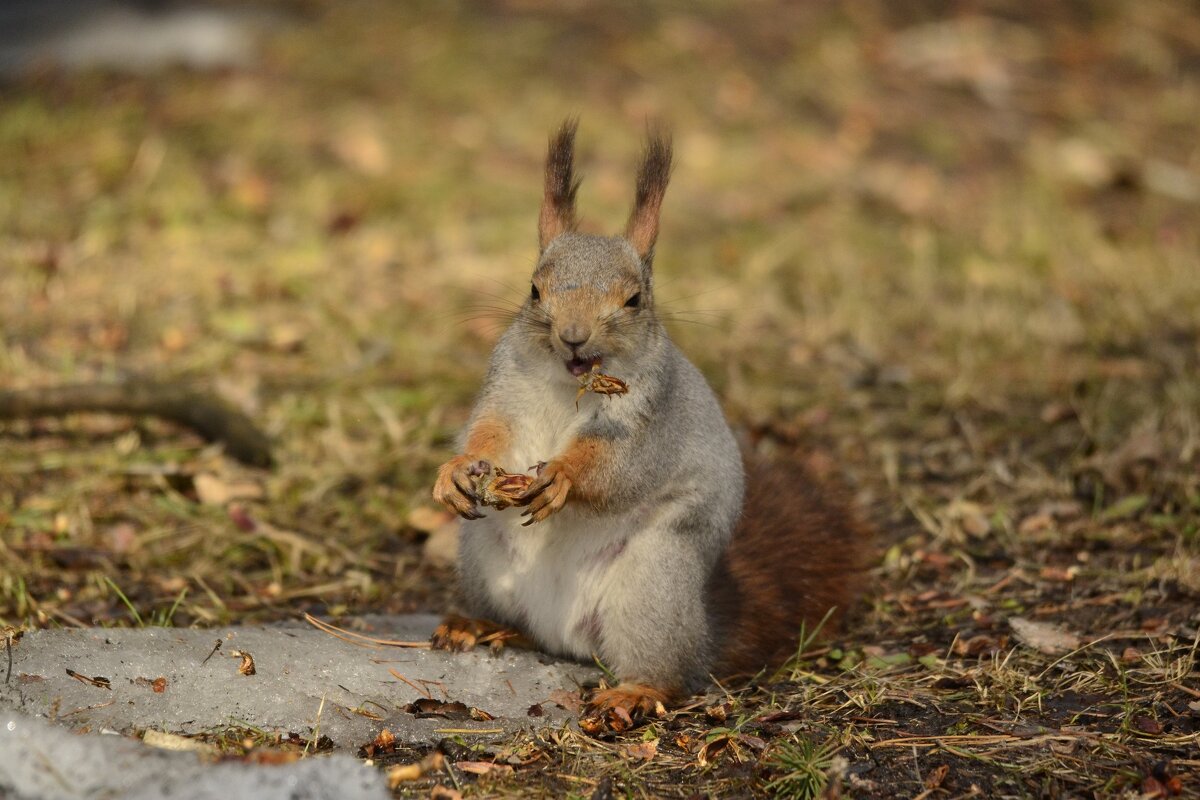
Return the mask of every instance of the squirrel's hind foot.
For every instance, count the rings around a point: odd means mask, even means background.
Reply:
[[[506,645],[525,649],[530,646],[529,640],[521,632],[514,629],[486,619],[469,618],[454,614],[446,616],[431,636],[430,642],[433,649],[465,652],[477,646],[487,645],[493,653],[499,653]]]
[[[622,683],[616,687],[598,690],[594,693],[581,714],[579,722],[580,728],[589,735],[624,731],[636,726],[649,717],[660,717],[664,715],[668,696],[665,692],[643,684]]]

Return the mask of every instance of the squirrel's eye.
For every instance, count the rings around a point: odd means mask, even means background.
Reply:
[[[624,304],[626,308],[636,308],[640,306],[641,298],[640,292],[631,296]]]
[[[536,301],[540,300],[540,292],[535,284],[531,284],[531,292],[530,296],[532,300],[536,302]]]

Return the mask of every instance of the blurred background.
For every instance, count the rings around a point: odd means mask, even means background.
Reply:
[[[673,129],[678,161],[667,200],[656,268],[672,333],[713,382],[737,427],[762,450],[800,449],[848,479],[865,511],[884,529],[883,586],[981,580],[1018,564],[1051,570],[1047,591],[1069,591],[1076,573],[1176,599],[1196,598],[1200,379],[1200,13],[1191,2],[783,2],[620,4],[593,2],[95,2],[0,2],[0,388],[13,389],[146,377],[210,386],[257,420],[276,443],[276,470],[247,470],[186,430],[149,419],[93,415],[5,422],[0,428],[0,622],[51,625],[157,619],[182,624],[369,610],[439,609],[449,602],[452,525],[427,499],[434,468],[449,455],[508,309],[528,291],[546,138],[565,116],[579,114],[584,228],[617,232],[631,205],[634,163],[648,122]]]

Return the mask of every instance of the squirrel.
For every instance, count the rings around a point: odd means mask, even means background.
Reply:
[[[868,533],[841,495],[799,464],[750,464],[748,483],[739,446],[706,379],[672,342],[655,312],[653,263],[661,208],[673,162],[669,138],[650,133],[638,170],[634,207],[623,235],[608,237],[577,232],[574,145],[577,122],[568,119],[550,140],[538,230],[540,252],[526,299],[493,351],[484,384],[459,442],[460,452],[438,470],[432,497],[462,517],[457,567],[461,594],[474,618],[449,616],[433,634],[433,647],[458,650],[511,634],[549,653],[580,659],[599,658],[621,682],[593,694],[580,719],[586,730],[619,730],[703,688],[713,677],[752,673],[795,653],[799,636],[844,611],[858,593]],[[538,472],[512,507],[482,514],[475,478],[495,465]],[[615,397],[581,396],[581,381],[599,369],[619,377],[625,393]]]

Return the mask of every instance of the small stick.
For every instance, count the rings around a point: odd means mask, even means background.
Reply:
[[[427,688],[418,685],[401,674],[393,668],[389,668],[390,674],[414,688],[419,692],[427,699],[433,699],[431,694]]]
[[[12,648],[14,643],[20,639],[24,632],[7,626],[3,631],[7,656],[7,670],[5,682],[6,686],[10,683],[13,663]]]
[[[223,442],[232,457],[252,466],[269,467],[274,464],[269,441],[248,417],[216,396],[186,387],[147,381],[132,381],[118,384],[80,384],[15,391],[0,391],[0,420],[63,416],[76,413],[95,412],[139,416],[156,416],[194,430],[206,440]]]
[[[380,647],[384,646],[408,648],[427,649],[431,647],[429,640],[413,641],[393,640],[371,637],[341,628],[319,619],[305,612],[304,619],[319,630],[355,645],[365,647]]]
[[[216,640],[213,648],[203,661],[202,660],[201,666],[203,666],[221,649],[222,645],[222,640]]]

